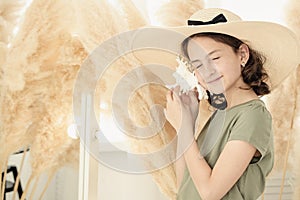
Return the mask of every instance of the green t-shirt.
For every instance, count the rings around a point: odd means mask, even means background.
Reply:
[[[256,99],[238,105],[226,110],[216,110],[202,130],[197,140],[197,144],[211,168],[213,168],[226,143],[231,140],[240,140],[248,142],[255,147],[260,152],[261,156],[260,158],[253,158],[249,165],[240,178],[222,199],[223,200],[255,200],[261,195],[264,190],[266,177],[272,169],[274,161],[273,136],[272,131],[272,118],[263,101]],[[182,182],[177,195],[177,200],[202,200],[191,178],[188,170],[186,168]]]

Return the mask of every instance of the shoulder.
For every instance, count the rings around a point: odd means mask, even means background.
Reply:
[[[271,123],[272,121],[272,117],[270,113],[266,107],[264,102],[262,100],[256,99],[258,100],[252,100],[243,104],[243,105],[233,108],[236,110],[233,110],[233,117],[235,122],[238,122],[247,121],[248,125],[250,123],[260,123],[258,124],[267,123]]]
[[[246,105],[235,113],[235,115],[231,122],[232,122],[231,126],[229,132],[230,130],[229,140],[242,140],[247,142],[254,146],[263,155],[266,153],[269,146],[272,141],[272,118],[270,113],[267,109],[265,105],[262,101],[256,100],[258,101],[253,101]]]

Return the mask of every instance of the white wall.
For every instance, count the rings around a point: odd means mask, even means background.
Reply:
[[[80,157],[79,187],[78,189],[79,199],[98,200],[148,200],[168,200],[161,192],[156,184],[153,180],[151,175],[147,174],[134,174],[127,171],[133,164],[126,159],[131,155],[126,152],[111,147],[107,142],[101,140],[100,144],[101,148],[100,150],[102,157],[110,160],[97,161],[94,156],[90,156],[86,151],[85,145],[80,145]],[[108,166],[108,163],[118,163],[117,166]],[[104,137],[104,134],[97,136],[100,137]],[[119,168],[118,172],[115,168]]]
[[[115,170],[107,167],[99,163],[98,168],[98,200],[167,200],[167,198],[162,194],[150,175],[148,174],[144,174],[140,175],[121,172]],[[118,160],[119,152],[110,152],[111,156]]]
[[[288,2],[288,0],[252,0],[251,1],[247,0],[238,0],[240,1],[232,0],[205,0],[205,7],[217,7],[227,9],[237,14],[244,20],[250,20],[269,21],[279,23],[285,25],[284,12],[285,7]]]

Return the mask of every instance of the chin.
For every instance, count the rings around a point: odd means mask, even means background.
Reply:
[[[224,93],[225,91],[224,85],[221,83],[217,84],[209,84],[208,87],[208,91],[212,93],[217,94]]]

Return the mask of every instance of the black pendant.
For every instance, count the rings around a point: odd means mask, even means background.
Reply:
[[[208,100],[211,105],[212,106],[217,109],[222,110],[226,109],[227,105],[227,101],[224,94],[223,93],[217,94],[212,93],[208,92],[209,99]]]

